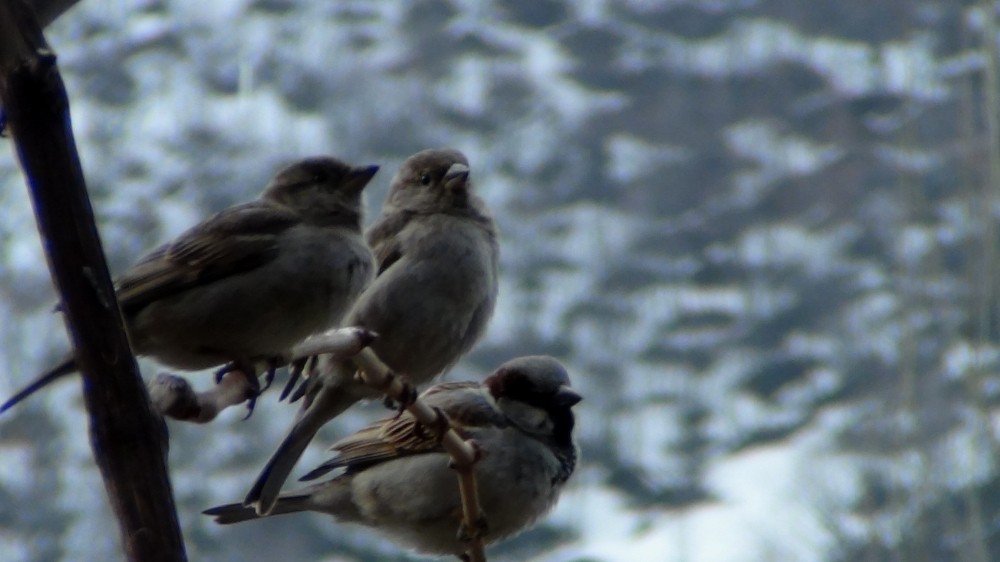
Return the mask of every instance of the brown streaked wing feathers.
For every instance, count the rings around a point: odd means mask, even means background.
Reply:
[[[366,239],[370,246],[378,266],[377,275],[381,274],[402,257],[402,249],[398,235],[414,216],[413,212],[400,211],[381,217],[379,221],[370,228],[366,234]]]
[[[310,480],[339,467],[346,467],[349,472],[361,470],[377,463],[411,455],[444,451],[432,429],[420,428],[411,414],[404,412],[401,416],[378,421],[335,443],[330,449],[338,452],[337,456],[324,463],[305,476],[302,480]],[[474,390],[481,388],[480,383],[470,382],[441,383],[425,392],[421,397],[432,407],[441,407],[460,436],[468,437],[468,429],[494,424],[506,425],[505,419],[486,400],[471,393],[463,395],[464,400],[447,400],[448,393],[465,389]]]
[[[263,201],[254,201],[223,211],[184,233],[176,240],[153,251],[117,280],[116,286],[123,311],[127,314],[134,313],[152,302],[219,279],[256,268],[273,259],[276,255],[278,235],[296,224],[298,220],[292,212]]]

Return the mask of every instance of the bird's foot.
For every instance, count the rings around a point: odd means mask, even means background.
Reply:
[[[262,393],[271,387],[275,377],[277,369],[286,362],[283,357],[277,356],[266,359],[266,369],[264,375],[264,384],[260,391]]]
[[[253,414],[257,399],[260,395],[262,391],[259,380],[257,379],[255,367],[249,361],[238,360],[227,364],[215,372],[215,380],[217,384],[222,382],[223,377],[231,373],[238,372],[242,374],[246,377],[248,383],[246,396],[248,412],[244,419],[248,419]]]
[[[408,407],[412,405],[417,400],[418,394],[416,387],[412,385],[405,376],[396,375],[402,384],[402,390],[398,403],[390,397],[386,396],[384,403],[387,408],[397,410],[394,419],[398,419]]]
[[[450,423],[446,415],[440,407],[434,407],[435,417],[434,421],[429,427],[422,424],[415,424],[414,428],[414,432],[418,438],[422,440],[431,437],[439,444],[442,442],[445,434],[451,427]],[[425,432],[430,431],[430,436]]]
[[[318,357],[314,355],[292,361],[289,371],[289,379],[282,391],[278,401],[282,401],[289,397],[298,382],[300,377],[303,376],[307,379],[311,377],[317,367]],[[301,392],[297,391],[289,401],[294,402],[301,398],[304,391]],[[301,388],[305,386],[304,382]]]
[[[457,539],[461,542],[468,543],[476,539],[480,539],[484,538],[488,531],[488,522],[484,513],[481,510],[471,523],[467,523],[464,519],[461,521],[457,535]]]

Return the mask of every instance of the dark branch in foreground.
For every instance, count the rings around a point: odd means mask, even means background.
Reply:
[[[0,1],[0,98],[6,111],[8,132],[13,139],[26,177],[48,263],[59,292],[68,329],[83,378],[83,391],[89,418],[91,444],[120,527],[127,559],[135,561],[175,561],[186,560],[166,466],[167,433],[163,420],[153,413],[127,340],[94,219],[72,133],[67,98],[53,53],[49,50],[31,8],[21,0]]]
[[[67,11],[80,0],[31,0],[27,3],[34,8],[38,20],[42,27],[48,27],[54,20]]]

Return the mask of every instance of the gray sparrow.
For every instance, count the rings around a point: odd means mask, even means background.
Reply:
[[[582,398],[570,388],[567,372],[557,360],[546,356],[527,356],[506,362],[482,383],[469,382],[445,383],[431,387],[420,396],[430,406],[442,410],[461,437],[474,440],[482,454],[475,466],[480,503],[487,522],[486,544],[524,530],[553,507],[563,486],[573,472],[578,454],[572,436],[574,417],[571,408]],[[368,526],[402,546],[429,554],[461,556],[467,546],[458,537],[462,514],[456,471],[449,469],[450,458],[432,431],[417,427],[414,418],[407,412],[396,418],[384,419],[336,443],[332,448],[339,454],[302,478],[309,481],[336,469],[339,473],[331,479],[280,495],[270,516],[309,510],[328,514],[340,521]],[[204,511],[222,525],[260,518],[254,508],[231,503]]]
[[[472,191],[468,161],[462,153],[453,149],[430,149],[417,153],[406,160],[393,179],[381,215],[366,234],[378,266],[377,276],[346,315],[343,325],[363,328],[378,334],[371,348],[393,371],[406,375],[413,385],[425,384],[454,364],[482,337],[494,310],[498,289],[498,244],[495,224],[482,202]],[[354,378],[355,368],[349,361],[333,361],[305,383],[305,398],[293,425],[247,495],[245,505],[256,505],[259,513],[266,514],[274,504],[281,487],[307,445],[321,427],[357,401],[377,395]]]
[[[277,363],[288,358],[291,346],[307,336],[337,324],[374,275],[373,257],[361,234],[361,193],[379,168],[373,165],[353,167],[333,157],[305,158],[284,168],[273,178],[258,199],[223,210],[145,256],[116,281],[116,292],[134,353],[152,357],[167,366],[191,371],[229,363],[218,376],[229,370],[241,370],[251,378],[256,398],[256,362],[268,362],[270,377]],[[71,356],[1,406],[0,413],[58,377],[77,371]]]

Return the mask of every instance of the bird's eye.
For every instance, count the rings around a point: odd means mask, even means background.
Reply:
[[[429,186],[431,183],[431,178],[429,174],[425,173],[420,176],[420,183],[424,186]]]

